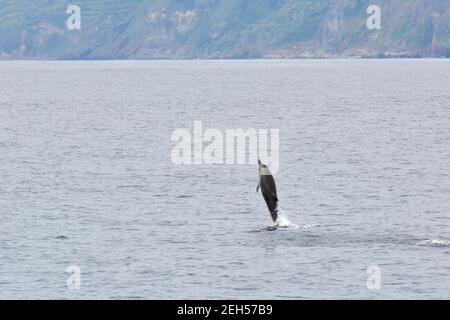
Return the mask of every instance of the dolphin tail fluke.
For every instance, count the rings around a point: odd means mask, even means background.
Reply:
[[[274,223],[275,222],[278,220],[278,208],[277,208],[271,212],[269,213],[271,213],[271,217]]]
[[[278,214],[279,210],[278,203],[277,203],[272,216],[274,222],[277,222],[278,218]]]

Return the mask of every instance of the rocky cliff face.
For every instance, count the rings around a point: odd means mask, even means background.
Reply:
[[[76,1],[22,0],[0,0],[0,59],[138,59],[177,58],[255,58],[384,57],[394,56],[407,57],[450,57],[450,0],[444,0],[328,0],[126,0],[80,0]],[[381,29],[370,30],[365,23],[368,18],[367,8],[371,5],[377,5],[381,11]],[[71,4],[80,7],[81,29],[68,30],[67,20],[71,14],[65,12]]]

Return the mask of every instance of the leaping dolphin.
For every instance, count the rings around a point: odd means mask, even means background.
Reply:
[[[264,164],[258,158],[259,168],[258,172],[259,176],[259,182],[256,189],[256,193],[260,189],[268,208],[271,215],[272,220],[276,223],[278,216],[278,200],[276,186],[274,179],[268,167]]]

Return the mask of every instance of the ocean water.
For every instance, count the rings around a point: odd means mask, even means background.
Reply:
[[[178,61],[0,62],[0,298],[39,299],[309,299],[319,298],[368,299],[450,299],[450,60],[346,60],[262,61]],[[192,129],[195,121],[202,121],[204,127],[223,131],[234,128],[279,129],[280,166],[275,178],[285,227],[275,229],[261,194],[255,192],[258,180],[257,163],[236,165],[175,165],[170,156],[176,142],[170,138],[176,128]],[[81,271],[75,275],[67,272],[69,267]]]

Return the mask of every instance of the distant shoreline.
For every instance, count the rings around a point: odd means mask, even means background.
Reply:
[[[143,59],[135,58],[128,59],[114,58],[84,59],[45,59],[41,58],[5,59],[0,58],[0,62],[13,61],[31,61],[44,62],[73,61],[148,61],[282,61],[305,60],[448,60],[450,57],[427,57],[405,56],[400,57],[394,56],[396,57],[330,57],[298,58],[268,58],[264,57],[260,58],[141,58]]]

